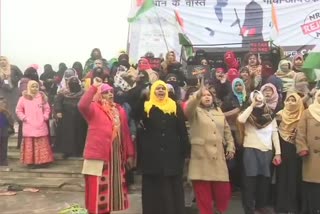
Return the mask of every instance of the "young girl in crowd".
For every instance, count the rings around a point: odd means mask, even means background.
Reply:
[[[279,96],[276,88],[272,83],[268,83],[264,85],[263,85],[260,90],[265,98],[266,102],[266,105],[272,110],[274,114],[278,112],[280,110],[278,104],[279,100]]]
[[[229,162],[229,169],[230,177],[232,185],[234,191],[241,186],[241,158],[241,149],[239,135],[239,131],[237,127],[237,118],[242,109],[244,109],[245,103],[247,99],[246,93],[246,89],[245,84],[241,78],[235,78],[232,83],[232,91],[229,95],[225,97],[224,101],[222,103],[221,108],[227,120],[231,130],[234,141],[235,141],[236,149],[237,150],[235,159]]]
[[[250,94],[251,105],[237,117],[239,122],[244,125],[243,152],[243,177],[242,198],[245,214],[254,214],[256,209],[266,213],[266,209],[268,201],[268,194],[271,175],[271,163],[280,164],[281,162],[281,152],[276,120],[273,117],[273,113],[266,103],[265,99],[260,91],[255,91]],[[275,156],[273,152],[273,146],[275,150]]]
[[[51,147],[49,143],[49,135],[47,121],[49,120],[50,112],[50,107],[47,101],[47,98],[44,93],[39,91],[39,83],[33,80],[29,80],[27,87],[27,91],[24,91],[18,102],[16,109],[16,113],[18,117],[23,123],[23,128],[22,132],[23,136],[23,141],[21,149],[21,160],[22,164],[30,166],[42,165],[47,164],[53,162],[53,155]]]
[[[0,166],[7,166],[8,164],[7,156],[8,142],[9,131],[10,127],[12,127],[14,122],[13,118],[9,111],[8,107],[7,102],[4,97],[0,97]]]

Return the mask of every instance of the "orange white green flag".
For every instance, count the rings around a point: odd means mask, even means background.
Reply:
[[[128,18],[128,22],[130,23],[134,22],[143,14],[148,11],[152,8],[154,7],[154,1],[152,0],[133,0],[132,7],[131,11]]]

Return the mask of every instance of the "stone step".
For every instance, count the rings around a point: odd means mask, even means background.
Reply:
[[[54,159],[55,159],[54,163],[58,164],[69,165],[81,165],[82,167],[83,159],[84,158],[76,157],[72,157],[65,159],[64,159],[62,154],[58,153],[55,153],[54,155]],[[20,157],[20,151],[17,149],[10,149],[8,153],[8,156],[9,162],[15,162],[19,161]]]
[[[69,191],[84,191],[84,178],[82,177],[45,177],[26,177],[13,174],[11,173],[9,177],[0,175],[1,179],[0,180],[0,189],[6,189],[3,187],[10,185],[17,185],[26,188],[34,188],[50,190]],[[129,192],[134,193],[141,192],[141,176],[137,175],[135,178],[135,183],[129,187]]]
[[[31,188],[46,189],[64,191],[84,191],[84,179],[82,178],[56,178],[38,177],[32,178],[22,177],[18,177],[4,178],[1,176],[0,182],[0,186],[16,185],[20,186],[24,188]]]
[[[33,178],[38,177],[59,178],[81,178],[84,176],[81,174],[82,166],[80,166],[74,165],[75,166],[56,164],[54,163],[49,166],[45,168],[40,168],[32,169],[22,165],[18,163],[19,164],[13,163],[9,163],[9,167],[0,167],[0,177],[2,178],[7,177],[5,178],[14,177],[22,177]]]
[[[8,144],[8,155],[9,167],[0,167],[0,186],[6,185],[13,184],[19,185],[23,187],[30,187],[44,189],[70,191],[84,191],[84,181],[83,176],[81,173],[83,161],[83,158],[70,158],[64,159],[62,154],[56,153],[54,154],[55,160],[51,165],[46,168],[31,169],[25,166],[21,165],[20,160],[20,150],[16,148],[17,142],[17,135],[10,137]],[[141,191],[141,185],[142,181],[141,175],[134,174],[135,184],[129,187],[130,192],[137,192]]]

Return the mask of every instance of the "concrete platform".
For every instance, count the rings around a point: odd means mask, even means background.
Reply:
[[[3,214],[57,214],[61,210],[68,207],[73,204],[78,204],[84,207],[84,193],[75,192],[47,191],[41,191],[37,193],[18,192],[16,196],[1,196],[0,203],[0,213]],[[130,194],[130,207],[128,210],[119,212],[112,212],[112,214],[142,214],[141,203],[141,193],[136,193],[134,194]],[[232,200],[227,213],[225,214],[243,214],[241,206],[240,198],[236,195]],[[199,214],[195,205],[194,207],[186,209],[186,214]]]

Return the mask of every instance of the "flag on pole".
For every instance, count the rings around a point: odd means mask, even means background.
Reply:
[[[181,16],[179,12],[180,11],[174,10],[176,20],[180,28],[180,31],[184,32],[184,21]]]
[[[184,54],[186,59],[191,56],[193,55],[193,46],[190,40],[187,35],[183,33],[180,33],[178,34],[179,38],[179,44],[182,45]]]
[[[319,81],[320,79],[320,45],[318,45],[310,52],[309,53],[305,61],[304,62],[302,69],[304,73],[305,73],[309,81],[312,82]]]
[[[179,11],[175,10],[174,11],[175,17],[178,29],[179,29],[179,34],[178,32],[179,40],[179,44],[182,45],[182,52],[183,50],[182,56],[187,59],[188,57],[193,55],[193,46],[190,40],[186,34],[185,32],[185,28],[184,21]]]
[[[136,1],[134,6],[133,7],[131,11],[132,11],[128,18],[128,22],[130,23],[136,21],[139,17],[142,14],[154,7],[154,1],[152,0],[134,0]]]

